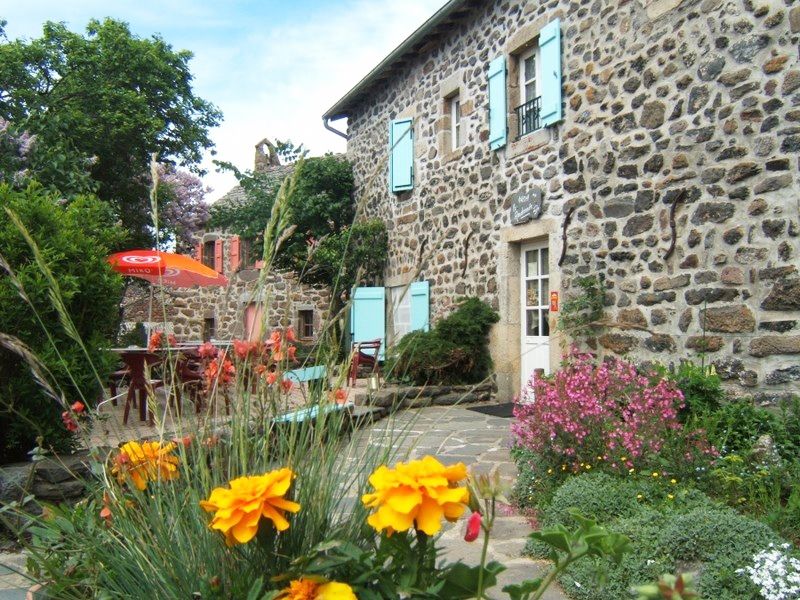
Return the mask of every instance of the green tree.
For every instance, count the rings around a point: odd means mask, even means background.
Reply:
[[[176,51],[159,36],[144,40],[132,34],[127,24],[113,19],[89,21],[85,36],[69,31],[63,23],[46,22],[41,39],[5,41],[0,28],[0,117],[35,136],[36,141],[29,159],[37,180],[67,196],[87,192],[87,180],[79,175],[88,169],[93,189],[102,200],[110,202],[136,245],[149,245],[152,241],[147,189],[149,156],[155,152],[164,160],[191,167],[199,163],[203,151],[213,146],[207,131],[219,123],[222,115],[214,106],[194,94],[189,64],[192,54],[187,51]]]
[[[289,219],[294,231],[282,245],[275,261],[276,267],[296,272],[303,283],[329,285],[336,299],[342,293],[349,294],[352,287],[363,281],[373,280],[381,276],[388,251],[388,240],[384,224],[379,220],[354,220],[356,216],[352,167],[346,159],[331,154],[298,162],[295,189],[288,199]],[[215,204],[211,209],[210,226],[225,229],[256,242],[256,251],[261,250],[261,236],[270,216],[282,178],[270,172],[243,173],[228,165],[222,165],[233,169],[248,199],[240,204]]]
[[[67,204],[60,201],[59,196],[35,184],[20,192],[0,183],[0,256],[8,268],[0,268],[0,332],[13,336],[28,347],[50,373],[50,384],[68,403],[80,399],[86,402],[93,402],[99,391],[97,374],[104,379],[111,367],[110,357],[100,349],[109,346],[116,328],[122,285],[122,279],[105,263],[110,249],[118,245],[124,233],[115,223],[114,216],[108,205],[91,196],[79,197]],[[60,420],[62,407],[39,386],[25,361],[6,344],[0,346],[0,461],[20,459],[33,447],[37,436],[43,436],[45,445],[62,451],[70,446],[71,438]],[[41,257],[57,283],[64,307],[88,352],[88,358],[71,335],[51,297],[52,286],[28,243],[5,209],[17,216],[39,248]],[[29,303],[21,297],[18,286],[22,286]]]

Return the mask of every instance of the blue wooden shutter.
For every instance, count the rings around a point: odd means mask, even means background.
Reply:
[[[552,125],[562,120],[562,79],[560,19],[555,19],[546,25],[541,31],[539,35],[541,86],[541,108],[540,119],[542,126]]]
[[[351,328],[352,342],[371,341],[377,339],[381,340],[380,355],[382,359],[385,351],[385,287],[360,287],[355,289],[351,306]]]
[[[392,192],[408,190],[413,189],[413,121],[409,119],[391,121],[390,130],[390,187]]]
[[[491,61],[489,65],[488,84],[489,108],[489,124],[490,132],[489,141],[491,150],[495,150],[505,146],[507,139],[507,108],[506,85],[506,58],[502,55]]]
[[[410,293],[410,330],[414,331],[418,330],[429,331],[429,318],[430,314],[429,301],[429,281],[411,283],[409,291]]]

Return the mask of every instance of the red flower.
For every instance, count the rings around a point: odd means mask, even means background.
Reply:
[[[334,401],[338,404],[342,404],[346,402],[347,398],[347,391],[342,388],[337,388],[333,393]]]
[[[292,327],[288,327],[286,331],[286,339],[291,342],[296,341],[296,338],[295,333]]]
[[[206,342],[199,346],[198,351],[198,355],[202,358],[215,358],[218,353],[218,349],[210,342]]]
[[[293,360],[292,361],[296,360],[296,352],[297,348],[294,346],[288,346],[288,347],[287,351],[289,360]]]
[[[76,413],[81,413],[85,410],[85,406],[82,402],[78,401],[75,401],[71,406],[72,411]]]
[[[173,347],[177,346],[178,342],[176,337],[175,335],[170,333],[167,338],[167,340],[168,346],[172,346]]]
[[[163,332],[157,329],[151,336],[148,345],[148,351],[151,352],[162,347],[163,339]]]
[[[281,382],[281,386],[283,390],[283,391],[288,393],[292,388],[293,386],[293,382],[289,379],[283,379]]]
[[[465,542],[471,542],[476,540],[480,534],[482,517],[480,512],[477,511],[472,513],[468,521],[466,531],[464,538]]]
[[[273,371],[266,374],[266,381],[268,385],[270,385],[274,384],[277,380],[277,373]]]
[[[76,432],[79,428],[77,422],[73,418],[69,411],[63,411],[61,417],[64,425],[68,431],[72,432]]]
[[[241,360],[245,360],[250,352],[250,342],[239,340],[234,339],[233,341],[234,351],[235,355]]]

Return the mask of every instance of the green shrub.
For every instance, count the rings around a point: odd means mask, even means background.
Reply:
[[[601,524],[606,523],[617,517],[631,515],[640,508],[637,499],[638,489],[635,481],[622,479],[603,473],[589,473],[569,478],[555,493],[549,505],[542,513],[542,524],[547,525],[564,524],[568,527],[572,525],[569,509],[575,508],[582,514],[595,519]]]
[[[689,415],[696,415],[707,414],[718,409],[725,397],[720,378],[714,371],[703,365],[699,365],[689,361],[682,361],[677,370],[670,378],[674,380],[684,395],[685,406],[680,412],[681,420],[685,422]]]
[[[706,431],[710,442],[723,454],[739,454],[749,452],[760,436],[769,435],[775,442],[780,452],[782,444],[790,445],[783,419],[777,414],[763,408],[755,406],[751,400],[741,399],[728,403],[713,413],[706,416],[700,423]],[[794,453],[788,458],[794,458]]]
[[[21,298],[12,276],[0,275],[0,332],[13,335],[30,348],[51,374],[49,378],[57,393],[70,403],[79,399],[87,403],[93,403],[99,390],[98,374],[102,380],[113,366],[113,358],[100,349],[109,346],[116,329],[122,281],[106,264],[106,255],[120,243],[120,229],[116,227],[109,207],[94,198],[78,198],[65,207],[59,203],[59,197],[33,185],[24,191],[14,191],[0,184],[0,253],[7,262],[36,312]],[[14,351],[0,347],[0,462],[23,459],[36,444],[37,435],[44,437],[44,446],[59,450],[70,449],[72,439],[59,418],[64,408],[42,391],[25,362]],[[58,285],[64,306],[88,352],[88,357],[65,328],[50,296],[51,288],[28,243],[3,209],[7,208],[17,215],[39,247],[42,259],[46,263]]]
[[[560,577],[561,585],[573,600],[617,600],[628,597],[632,586],[654,581],[663,573],[691,570],[699,573],[698,586],[704,599],[755,599],[754,589],[749,580],[735,574],[735,570],[747,564],[754,554],[781,539],[768,526],[716,503],[697,489],[684,487],[662,477],[619,478],[601,472],[570,477],[556,490],[549,505],[543,506],[540,513],[542,526],[551,526],[559,522],[569,526],[571,519],[568,510],[573,508],[596,517],[601,525],[630,538],[633,551],[625,555],[619,565],[605,560],[593,565],[592,561],[576,562]],[[529,542],[525,553],[538,558],[548,558],[549,550],[543,543]]]
[[[781,538],[765,524],[737,513],[733,510],[725,508],[709,509],[700,508],[686,513],[673,515],[666,522],[657,544],[659,550],[669,555],[674,562],[703,564],[697,586],[703,598],[754,598],[754,587],[748,578],[737,575],[735,571],[750,562],[753,555],[766,548],[771,543],[782,543]]]
[[[612,527],[614,532],[627,536],[631,541],[632,551],[624,555],[618,566],[606,560],[598,565],[588,561],[574,563],[559,580],[562,586],[572,600],[618,600],[632,597],[629,590],[635,585],[656,581],[663,573],[672,572],[674,568],[672,561],[666,555],[653,553],[664,522],[664,515],[656,510],[642,508],[635,515],[615,521]],[[598,577],[598,568],[602,568],[603,577]]]
[[[430,332],[416,331],[404,336],[396,346],[390,350],[387,360],[387,371],[396,379],[405,379],[417,385],[434,384],[467,384],[480,382],[489,375],[492,363],[488,348],[488,335],[492,325],[499,320],[499,315],[487,304],[477,298],[472,297],[462,300],[454,312],[437,323]]]

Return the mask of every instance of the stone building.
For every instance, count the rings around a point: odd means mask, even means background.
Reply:
[[[606,328],[594,339],[582,340],[600,351],[667,363],[697,356],[703,349],[733,392],[752,393],[764,401],[800,390],[799,166],[800,136],[800,7],[792,0],[451,0],[324,114],[325,127],[345,129],[359,193],[367,199],[369,216],[381,216],[388,225],[391,251],[384,278],[388,297],[411,281],[428,281],[432,317],[445,316],[460,295],[479,295],[502,315],[491,340],[501,398],[513,395],[533,368],[554,369],[569,339],[557,329],[557,311],[577,290],[577,278],[604,275]]]
[[[130,331],[137,322],[145,323],[147,328],[167,329],[183,341],[247,339],[257,339],[269,331],[261,331],[265,324],[268,328],[292,326],[300,339],[315,340],[329,314],[330,294],[326,286],[314,286],[300,283],[292,273],[278,271],[262,274],[262,262],[253,252],[249,241],[224,231],[212,230],[202,233],[198,238],[194,257],[227,277],[229,284],[224,287],[164,288],[151,296],[148,289],[130,285],[123,301],[123,326]],[[256,145],[255,170],[266,170],[281,179],[291,173],[291,165],[281,166],[272,146],[266,139]],[[216,202],[238,204],[247,200],[242,186],[236,186]]]

